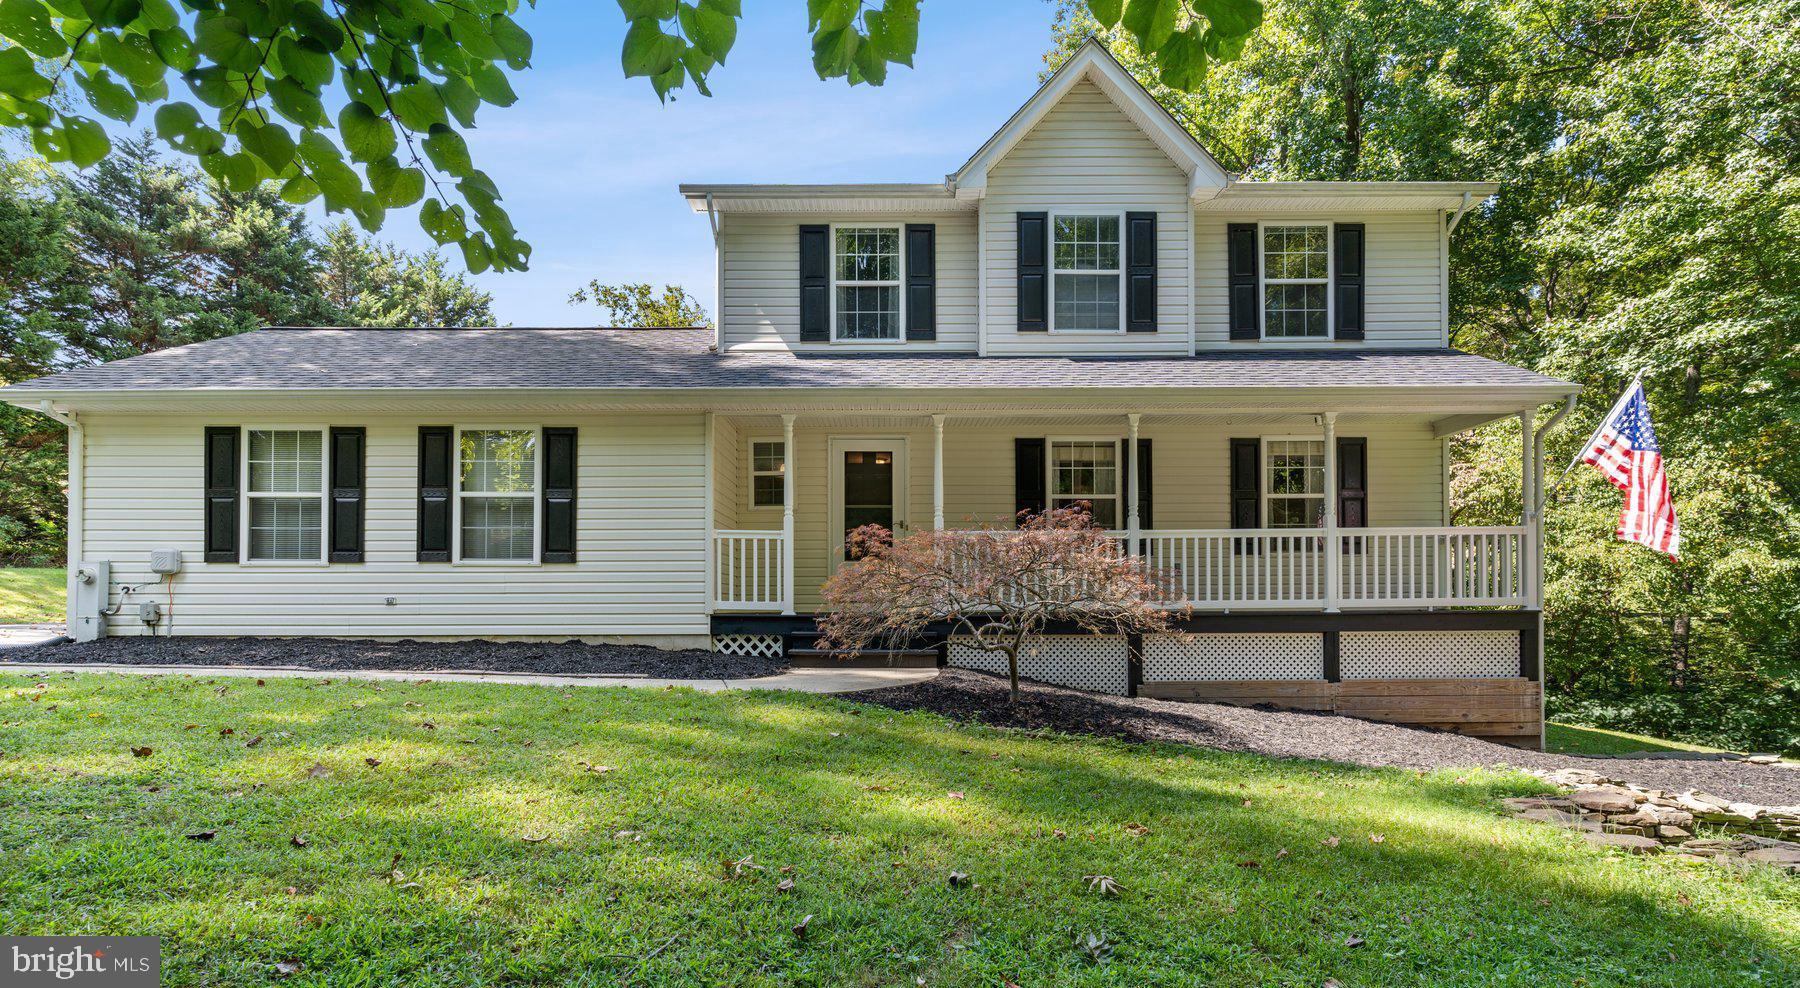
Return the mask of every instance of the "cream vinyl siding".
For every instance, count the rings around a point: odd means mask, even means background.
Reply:
[[[828,445],[831,438],[901,438],[907,440],[907,520],[913,528],[931,524],[933,435],[928,425],[897,421],[895,428],[809,426],[803,418],[797,428],[796,605],[803,613],[818,607],[818,588],[835,566],[828,498]],[[1261,423],[1155,423],[1152,417],[1139,432],[1153,443],[1153,519],[1158,529],[1220,529],[1229,527],[1229,442],[1231,438],[1311,435],[1310,426]],[[1054,423],[960,424],[952,417],[945,427],[945,516],[947,528],[1011,527],[1014,510],[1014,437],[1103,437],[1109,429],[1091,423],[1060,425]],[[1439,446],[1425,418],[1342,416],[1338,424],[1339,436],[1368,438],[1369,518],[1376,527],[1441,526],[1444,490]],[[742,528],[780,530],[782,518],[778,510],[739,517]],[[1115,433],[1123,438],[1126,426],[1121,420]],[[732,456],[744,457],[747,443]],[[753,430],[739,430],[746,440]]]
[[[982,211],[986,239],[988,354],[1180,354],[1188,351],[1190,271],[1188,240],[1192,214],[1187,196],[1187,176],[1090,81],[1074,86],[990,172]],[[1157,211],[1158,333],[1016,333],[1017,249],[1016,213],[1023,211],[1071,214]]]
[[[911,215],[885,213],[799,214],[734,213],[729,216],[722,235],[724,261],[722,314],[725,348],[799,349],[840,350],[844,349],[915,350],[976,350],[977,252],[975,212]],[[932,342],[801,343],[799,339],[799,278],[798,227],[804,224],[835,224],[903,227],[910,222],[936,225],[936,340]]]
[[[1442,219],[1436,212],[1231,215],[1203,210],[1196,214],[1195,277],[1196,344],[1198,348],[1299,347],[1362,348],[1431,348],[1447,346],[1443,313]],[[1332,339],[1276,341],[1262,344],[1229,340],[1227,225],[1259,221],[1267,223],[1354,222],[1365,225],[1365,341],[1340,343]]]
[[[485,424],[495,417],[349,415],[325,424],[367,427],[366,563],[298,566],[203,563],[203,427],[238,424],[235,417],[92,417],[87,420],[84,558],[110,560],[114,584],[155,583],[147,565],[152,548],[170,546],[183,551],[183,571],[174,579],[173,632],[182,635],[316,635],[363,637],[450,637],[465,636],[690,638],[708,633],[705,596],[705,455],[703,415],[623,415],[545,417],[540,424],[579,428],[578,562],[571,565],[422,564],[415,559],[418,425],[425,424]],[[142,634],[134,597],[110,622],[110,634]],[[156,586],[144,593],[168,605],[167,588]]]

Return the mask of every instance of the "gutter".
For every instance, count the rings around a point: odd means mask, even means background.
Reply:
[[[1473,198],[1471,192],[1466,191],[1462,192],[1462,203],[1452,217],[1448,226],[1447,234],[1453,234],[1465,215],[1473,205]]]
[[[720,352],[724,351],[725,345],[723,323],[724,261],[721,220],[715,206],[713,192],[709,191],[705,193],[705,208],[712,234],[715,251],[715,304],[714,325],[714,350]]]

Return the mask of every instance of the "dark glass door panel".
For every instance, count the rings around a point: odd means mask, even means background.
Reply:
[[[879,525],[892,531],[895,522],[894,501],[894,453],[884,450],[846,450],[843,454],[843,506],[844,538],[852,530],[867,525]],[[846,559],[854,558],[846,549]]]

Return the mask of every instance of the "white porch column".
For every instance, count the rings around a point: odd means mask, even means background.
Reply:
[[[1535,408],[1520,412],[1522,456],[1521,468],[1522,488],[1522,534],[1520,547],[1519,576],[1520,595],[1527,606],[1537,606],[1537,597],[1539,558],[1536,550],[1537,540],[1536,529],[1539,522],[1539,513],[1536,501],[1536,472],[1539,468],[1535,445]]]
[[[1122,461],[1131,467],[1126,471],[1125,484],[1126,510],[1126,526],[1128,534],[1128,552],[1133,555],[1141,554],[1138,478],[1139,468],[1137,461],[1141,413],[1128,413],[1128,434],[1126,454]]]
[[[782,610],[785,615],[795,615],[795,496],[797,453],[794,440],[795,415],[785,413],[782,417],[783,425],[783,449],[785,474],[783,489],[783,526],[782,557],[783,597]]]
[[[1339,525],[1338,512],[1339,493],[1337,451],[1335,430],[1336,412],[1324,412],[1321,416],[1324,444],[1325,493],[1322,516],[1324,543],[1322,555],[1324,574],[1325,610],[1332,613],[1339,612],[1341,603],[1342,547],[1338,532]]]
[[[933,497],[933,529],[940,530],[945,527],[944,506],[944,433],[945,415],[935,413],[931,417],[934,434]]]

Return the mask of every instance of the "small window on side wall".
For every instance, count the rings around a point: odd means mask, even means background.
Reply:
[[[1119,528],[1121,491],[1119,443],[1115,440],[1098,440],[1051,440],[1047,459],[1049,502],[1050,509],[1070,508],[1082,502],[1088,504],[1094,525],[1104,529]]]
[[[253,562],[322,562],[324,558],[324,430],[247,429],[245,445],[245,560]]]
[[[1330,273],[1330,230],[1327,224],[1272,224],[1262,227],[1263,334],[1266,339],[1327,339],[1330,335],[1329,285]]]
[[[459,559],[470,561],[533,562],[537,560],[538,434],[535,429],[482,429],[460,431],[457,499]]]
[[[778,440],[757,440],[751,442],[751,507],[783,507],[785,502],[785,463],[786,459],[785,442]]]
[[[897,226],[866,226],[862,227],[838,227],[834,229],[833,274],[834,339],[840,341],[897,341],[901,339],[902,285],[901,228]]]
[[[1264,514],[1269,528],[1309,528],[1322,526],[1326,486],[1324,444],[1322,440],[1271,440],[1265,443],[1266,495],[1267,505]]]
[[[1121,221],[1118,215],[1067,215],[1057,214],[1052,223],[1053,299],[1050,330],[1068,332],[1115,332],[1121,329],[1122,296],[1121,287]]]

